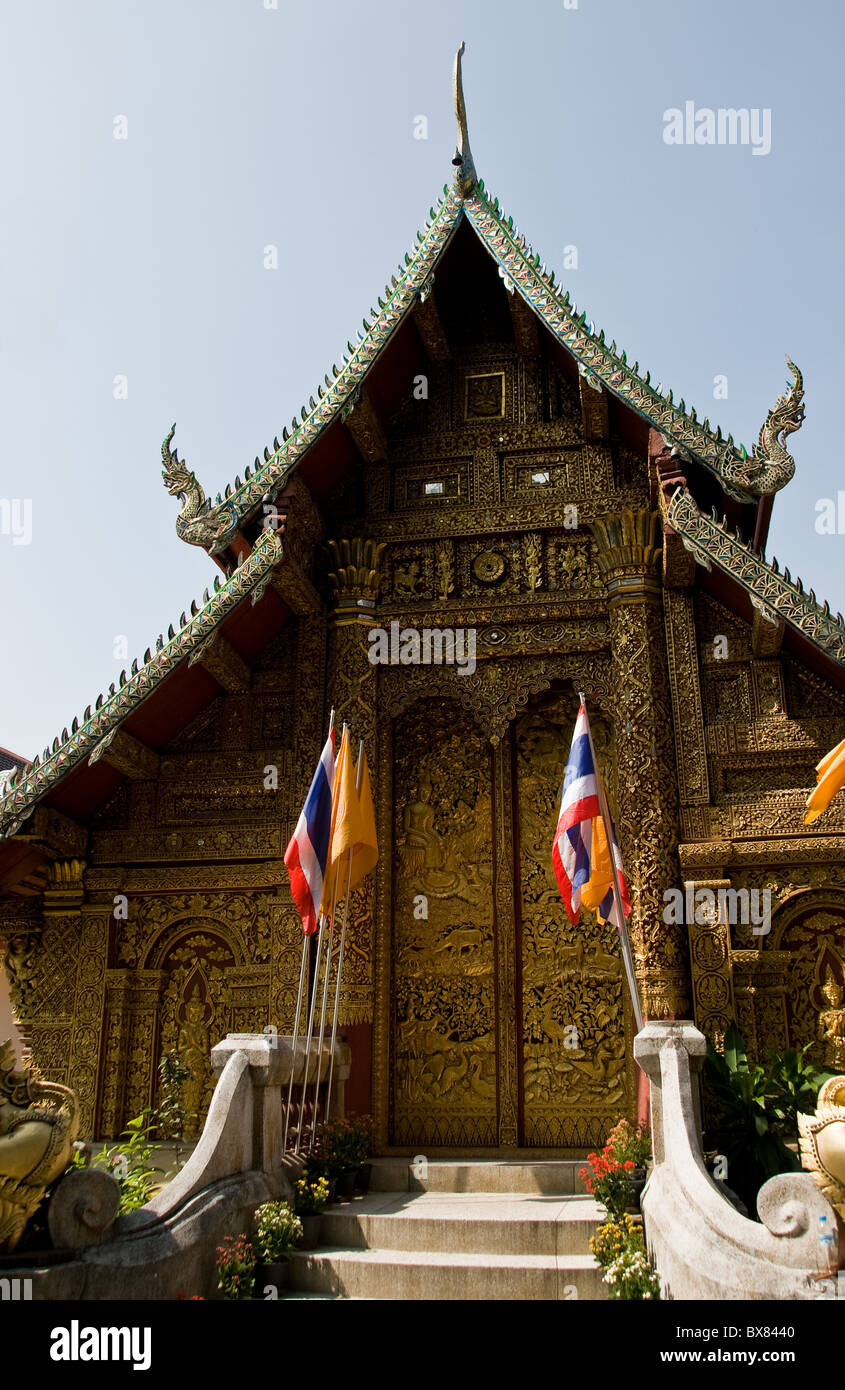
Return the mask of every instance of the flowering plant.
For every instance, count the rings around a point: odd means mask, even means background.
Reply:
[[[634,1167],[633,1161],[627,1160],[623,1163],[618,1163],[608,1145],[600,1153],[592,1152],[588,1155],[588,1167],[579,1169],[579,1178],[583,1181],[587,1191],[604,1205],[611,1217],[619,1218],[624,1214],[630,1198],[630,1189],[628,1174]]]
[[[651,1138],[648,1129],[639,1125],[635,1130],[628,1120],[623,1118],[614,1127],[608,1135],[607,1146],[611,1148],[615,1158],[626,1166],[630,1164],[632,1168],[642,1167],[651,1157]]]
[[[222,1291],[224,1299],[233,1300],[248,1299],[252,1297],[255,1277],[255,1256],[252,1245],[244,1234],[240,1234],[236,1237],[226,1237],[222,1245],[216,1248],[216,1265],[218,1277],[217,1287]]]
[[[256,1254],[261,1261],[267,1264],[275,1264],[287,1260],[291,1251],[302,1236],[302,1226],[298,1217],[287,1202],[277,1201],[264,1204],[255,1210],[256,1232],[254,1243]]]
[[[589,1239],[589,1248],[602,1268],[605,1269],[619,1257],[629,1244],[636,1244],[639,1237],[639,1227],[632,1216],[626,1214],[619,1218],[605,1221]]]
[[[627,1247],[607,1268],[603,1278],[608,1285],[611,1299],[620,1300],[658,1300],[660,1296],[660,1283],[658,1275],[651,1265],[644,1249],[638,1250]]]
[[[599,1153],[591,1152],[587,1160],[589,1166],[579,1169],[579,1175],[589,1193],[605,1206],[612,1217],[621,1218],[631,1199],[630,1179],[636,1168],[640,1167],[651,1154],[650,1136],[640,1128],[635,1131],[626,1119],[621,1119],[611,1131],[604,1147]]]
[[[347,1168],[358,1168],[370,1152],[373,1134],[373,1123],[371,1117],[366,1115],[358,1116],[353,1115],[326,1123],[322,1128],[320,1146],[320,1153],[325,1156],[325,1160],[330,1173],[338,1173]]]
[[[296,1182],[294,1197],[294,1210],[298,1216],[316,1215],[320,1214],[328,1201],[329,1193],[329,1185],[327,1179],[322,1176],[311,1178],[304,1176]]]
[[[643,1239],[642,1228],[631,1215],[624,1215],[617,1219],[611,1219],[599,1227],[589,1242],[591,1251],[604,1271],[603,1281],[608,1284],[611,1300],[651,1300],[660,1298],[659,1277],[650,1263]]]

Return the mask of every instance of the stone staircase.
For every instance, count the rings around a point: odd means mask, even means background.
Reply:
[[[589,1251],[588,1239],[603,1218],[603,1209],[584,1193],[577,1176],[580,1161],[429,1161],[425,1177],[418,1177],[408,1160],[375,1160],[370,1195],[328,1208],[323,1217],[319,1249],[293,1254],[289,1296],[399,1300],[564,1299],[603,1299],[606,1295],[600,1271]]]

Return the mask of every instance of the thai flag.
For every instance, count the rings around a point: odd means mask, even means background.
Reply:
[[[317,930],[324,875],[328,856],[331,826],[332,798],[335,764],[335,740],[333,729],[324,747],[295,830],[284,856],[284,862],[289,872],[292,896],[302,921],[304,935],[311,935]]]
[[[580,919],[581,890],[591,877],[591,852],[593,833],[593,819],[600,816],[600,807],[597,775],[593,760],[587,713],[583,702],[579,709],[564,779],[558,823],[553,843],[552,856],[554,870],[560,892],[571,922],[576,925]]]

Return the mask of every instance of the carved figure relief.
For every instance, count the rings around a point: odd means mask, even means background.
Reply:
[[[232,996],[227,981],[227,970],[235,964],[231,949],[221,937],[205,930],[184,933],[169,949],[162,963],[166,981],[161,1009],[161,1033],[159,1055],[175,1049],[192,1074],[183,1089],[183,1100],[189,1117],[185,1129],[185,1138],[196,1138],[201,1131],[214,1086],[214,1079],[210,1064],[210,1048],[231,1029]]]
[[[528,1147],[589,1145],[603,1142],[615,1115],[626,1112],[631,1097],[630,1068],[626,1060],[626,997],[623,990],[622,967],[614,928],[600,926],[592,913],[584,912],[579,926],[573,929],[562,904],[550,862],[550,834],[559,804],[562,763],[573,733],[572,699],[550,698],[517,721],[515,728],[519,823],[522,948],[522,1021],[524,1142]],[[612,750],[608,727],[600,717],[592,723],[597,752],[606,773],[610,770]],[[612,775],[608,779],[611,797],[614,793]]]
[[[399,719],[395,726],[394,989],[394,1075],[393,1120],[395,1143],[457,1146],[492,1145],[496,1139],[495,1039],[490,762],[489,746],[469,715],[444,702],[424,702]]]

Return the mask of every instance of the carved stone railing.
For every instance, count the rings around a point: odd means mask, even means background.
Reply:
[[[659,1274],[664,1299],[814,1299],[825,1296],[817,1277],[821,1271],[818,1237],[820,1216],[825,1216],[835,1234],[836,1215],[809,1173],[788,1173],[771,1178],[758,1193],[760,1224],[740,1215],[706,1171],[703,1158],[696,1078],[706,1055],[706,1040],[691,1022],[649,1022],[634,1041],[635,1058],[651,1082],[652,1132],[655,1164],[642,1197],[649,1249]]]
[[[284,1117],[292,1069],[295,1092],[304,1079],[304,1044],[278,1035],[230,1034],[212,1050],[212,1064],[219,1077],[200,1139],[183,1169],[146,1206],[115,1219],[114,1178],[99,1169],[71,1172],[57,1186],[51,1203],[58,1202],[50,1227],[55,1244],[77,1249],[77,1258],[68,1261],[66,1248],[58,1261],[45,1252],[43,1267],[34,1268],[30,1256],[26,1269],[3,1268],[4,1275],[31,1277],[34,1299],[171,1299],[179,1292],[216,1296],[215,1249],[225,1236],[251,1231],[253,1211],[263,1202],[289,1196],[302,1162],[283,1152]],[[350,1072],[350,1048],[344,1043],[335,1043],[332,1115],[342,1114],[344,1084]],[[312,1052],[308,1070],[308,1093],[319,1077],[321,1088],[327,1080],[331,1058],[329,1043]]]

